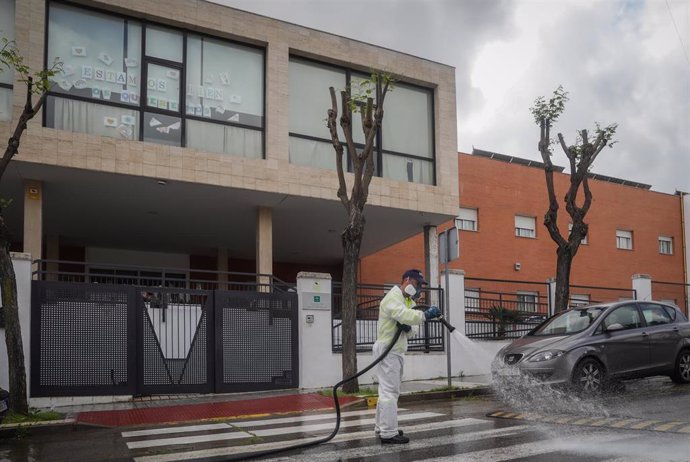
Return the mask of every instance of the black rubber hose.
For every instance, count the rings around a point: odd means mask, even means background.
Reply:
[[[335,437],[339,430],[341,422],[341,414],[339,402],[337,394],[337,389],[344,384],[359,377],[371,369],[383,359],[391,350],[401,335],[402,330],[402,326],[399,326],[393,339],[386,349],[381,355],[365,368],[354,375],[350,377],[346,378],[334,385],[333,390],[333,395],[336,411],[336,425],[331,434],[324,438],[306,443],[299,444],[260,452],[248,455],[235,456],[224,460],[226,461],[249,460],[268,456],[292,450],[306,448],[327,442]]]

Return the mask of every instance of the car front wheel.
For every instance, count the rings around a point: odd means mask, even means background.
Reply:
[[[606,381],[606,375],[603,365],[598,361],[589,357],[580,362],[575,369],[572,381],[573,385],[577,391],[590,394],[597,394],[603,392]]]
[[[681,351],[677,358],[675,366],[673,375],[671,377],[673,382],[681,384],[686,384],[690,383],[690,350],[686,349]]]

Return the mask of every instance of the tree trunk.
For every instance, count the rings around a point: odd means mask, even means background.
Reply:
[[[363,233],[364,227],[364,218],[361,211],[354,211],[350,216],[350,222],[346,227],[342,235],[343,249],[344,253],[342,287],[343,288],[342,301],[342,366],[343,378],[351,377],[357,373],[356,340],[357,277],[357,268]],[[352,393],[359,391],[358,380],[354,380],[343,384],[343,392]]]
[[[2,304],[4,312],[6,344],[8,355],[12,360],[8,361],[9,377],[10,405],[11,410],[23,414],[28,414],[28,408],[26,386],[26,378],[21,330],[18,309],[16,279],[12,261],[9,252],[9,233],[4,222],[4,218],[0,212],[0,283],[2,290]]]
[[[555,292],[555,312],[559,312],[568,309],[569,301],[569,288],[570,274],[572,263],[574,256],[568,246],[560,246],[557,251],[556,285]]]

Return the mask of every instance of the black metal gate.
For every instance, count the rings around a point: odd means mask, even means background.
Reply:
[[[297,293],[204,290],[44,281],[33,281],[32,293],[31,352],[31,396],[57,396],[226,392],[292,388],[298,386]]]

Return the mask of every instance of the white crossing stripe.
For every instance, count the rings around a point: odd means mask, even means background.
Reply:
[[[170,462],[222,456],[228,456],[277,449],[300,443],[307,443],[321,439],[326,435],[319,437],[304,438],[297,441],[282,441],[230,447],[225,447],[155,455],[135,457],[135,462]],[[406,433],[411,434],[417,432],[430,431],[492,423],[490,421],[471,418],[464,418],[407,426],[405,428]],[[338,434],[330,442],[334,443],[361,440],[365,438],[371,438],[380,452],[381,444],[373,438],[373,430]],[[520,432],[532,427],[528,425],[520,425],[502,429],[484,431],[488,436],[514,432]],[[470,435],[473,433],[466,433],[458,436]],[[331,454],[331,460],[335,460]],[[308,456],[313,457],[314,453]],[[481,432],[473,432],[476,434]]]
[[[167,434],[204,431],[223,429],[230,429],[229,425],[225,423],[218,423],[216,424],[206,424],[190,426],[186,426],[168,427],[144,430],[122,432],[122,437],[126,438]]]
[[[227,427],[233,431],[206,435],[176,437],[157,439],[151,439],[138,441],[128,442],[127,445],[129,449],[136,449],[207,442],[228,440],[244,438],[250,438],[254,436],[262,437],[300,433],[315,432],[325,430],[331,430],[335,427],[332,422],[300,426],[284,427],[262,430],[256,430],[251,432],[241,431]],[[398,417],[398,421],[407,421],[442,416],[443,414],[428,412],[423,412],[419,413],[405,414]],[[366,425],[373,425],[375,422],[375,418],[364,419],[348,420],[341,422],[341,428],[352,427]]]

